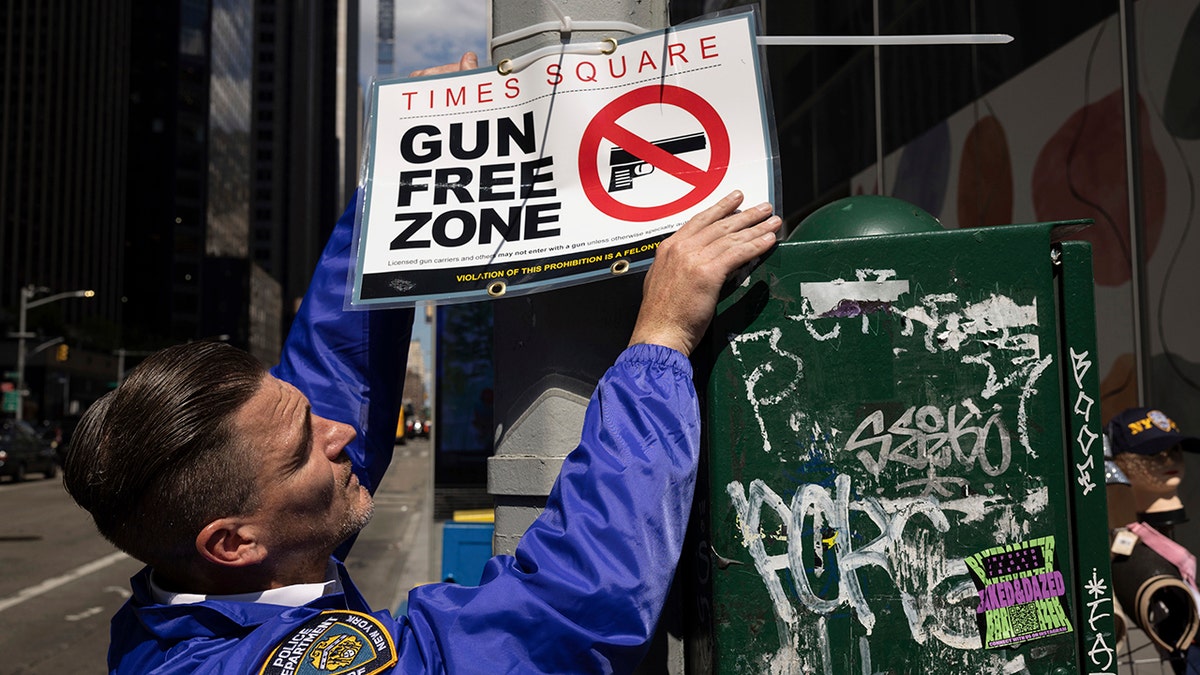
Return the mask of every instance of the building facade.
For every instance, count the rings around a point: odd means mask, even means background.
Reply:
[[[63,0],[16,0],[0,4],[0,329],[7,334],[18,330],[22,289],[30,289],[29,301],[78,290],[94,290],[92,298],[69,298],[28,310],[24,381],[33,395],[23,399],[27,419],[62,417],[98,395],[114,377],[113,360],[107,352],[119,339],[124,316],[121,298],[125,284],[128,166],[130,153],[127,124],[130,110],[129,72],[133,1],[82,4]],[[17,340],[0,339],[1,387],[10,398],[16,388]],[[6,399],[3,414],[15,414],[18,397]],[[61,347],[46,349],[59,340]]]
[[[354,188],[358,153],[357,36],[357,0],[284,3],[271,0],[119,0],[103,3],[19,0],[0,4],[0,324],[11,333],[18,323],[20,289],[32,285],[39,295],[79,289],[95,290],[94,298],[55,302],[28,312],[31,352],[40,339],[62,339],[71,347],[66,362],[31,353],[27,403],[59,412],[83,408],[119,380],[118,351],[132,367],[133,355],[192,339],[221,339],[247,349],[272,364],[324,241]],[[10,340],[0,341],[0,361],[10,382],[17,347]],[[81,380],[66,388],[57,384],[74,369]],[[85,378],[83,370],[112,374]]]
[[[1134,405],[1160,406],[1192,434],[1200,429],[1200,321],[1193,311],[1200,272],[1185,262],[1200,256],[1200,240],[1195,231],[1200,129],[1196,72],[1200,40],[1200,2],[1138,3],[1117,0],[1089,3],[966,3],[941,0],[816,3],[763,0],[755,4],[768,35],[872,35],[1006,33],[1014,37],[1010,44],[864,47],[830,46],[774,46],[763,48],[770,79],[785,199],[781,206],[790,226],[833,199],[856,194],[882,194],[909,200],[950,228],[1089,218],[1095,223],[1077,236],[1093,243],[1104,420]],[[741,3],[677,0],[671,3],[672,23]]]

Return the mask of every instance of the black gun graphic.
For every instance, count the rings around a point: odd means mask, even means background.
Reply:
[[[614,192],[633,188],[634,177],[649,175],[655,167],[646,161],[619,147],[613,147],[610,152],[610,163],[611,171],[608,192]],[[653,145],[673,155],[677,155],[706,148],[706,138],[703,132],[654,141]]]

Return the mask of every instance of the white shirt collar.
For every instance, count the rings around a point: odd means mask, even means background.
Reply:
[[[282,606],[299,607],[326,595],[343,591],[336,565],[331,560],[326,571],[326,581],[316,583],[298,584],[252,593],[225,595],[210,595],[190,593],[177,593],[164,590],[155,583],[154,572],[150,574],[149,584],[152,595],[157,604],[172,605],[192,604],[210,600],[267,604]]]

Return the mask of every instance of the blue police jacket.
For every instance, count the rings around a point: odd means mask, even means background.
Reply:
[[[694,487],[699,443],[699,416],[690,363],[681,353],[654,344],[629,347],[600,381],[587,410],[580,445],[567,457],[544,511],[525,534],[514,556],[497,556],[488,562],[478,587],[434,583],[411,590],[405,617],[371,610],[337,561],[342,590],[297,608],[213,599],[191,604],[157,605],[149,589],[149,568],[132,578],[133,596],[113,618],[109,665],[113,673],[371,674],[376,673],[603,673],[632,671],[643,656],[662,609],[679,558]],[[304,391],[318,415],[352,424],[360,434],[347,450],[363,484],[374,490],[390,459],[412,314],[406,310],[342,312],[351,252],[353,204],[336,227],[274,373]]]

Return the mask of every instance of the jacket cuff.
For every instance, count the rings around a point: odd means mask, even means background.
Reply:
[[[660,365],[673,369],[678,375],[691,379],[693,372],[691,363],[687,356],[676,350],[662,345],[641,343],[628,346],[616,360],[615,365],[635,364],[642,365]]]

